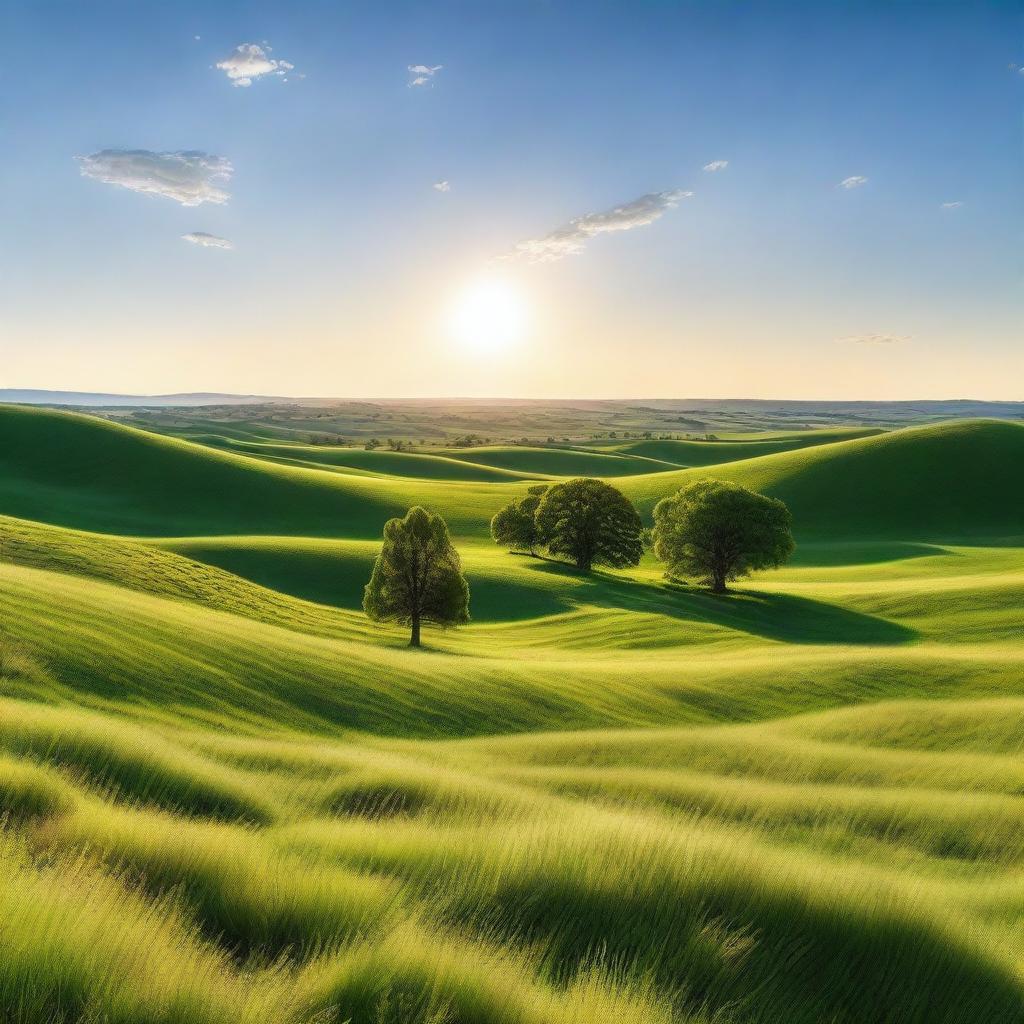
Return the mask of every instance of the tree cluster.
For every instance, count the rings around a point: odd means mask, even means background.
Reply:
[[[638,565],[644,551],[650,549],[665,566],[669,579],[690,578],[709,584],[713,592],[725,592],[727,583],[757,570],[782,566],[794,550],[791,516],[784,503],[735,484],[701,479],[664,498],[654,509],[654,528],[645,528],[635,507],[618,489],[598,479],[577,479],[554,485],[531,486],[526,496],[509,502],[491,519],[491,534],[495,542],[509,549],[536,555],[541,548],[550,556],[566,558],[586,573],[596,565],[624,568]]]
[[[791,513],[782,502],[731,483],[699,479],[659,502],[654,510],[654,529],[644,528],[638,511],[622,492],[599,479],[579,478],[552,485],[533,485],[527,494],[508,503],[490,520],[493,540],[510,549],[536,554],[538,549],[573,562],[581,572],[590,572],[595,565],[624,568],[638,565],[646,549],[652,549],[671,579],[687,577],[708,583],[716,594],[725,592],[728,582],[756,570],[781,566],[794,550]],[[363,609],[372,620],[410,626],[410,646],[421,646],[421,624],[456,625],[469,621],[469,588],[443,518],[418,506],[385,524],[383,544],[364,592]]]
[[[562,556],[573,562],[581,571],[590,572],[594,564],[622,568],[638,565],[643,551],[641,540],[642,524],[637,510],[619,490],[597,479],[581,478],[554,485],[534,485],[524,498],[514,500],[500,510],[491,520],[491,534],[497,544],[535,554],[540,546],[553,556]]]

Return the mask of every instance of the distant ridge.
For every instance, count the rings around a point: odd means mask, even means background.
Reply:
[[[1024,401],[995,401],[967,399],[874,401],[868,400],[731,399],[682,398],[674,399],[580,399],[470,398],[455,396],[432,398],[404,398],[400,397],[356,399],[336,396],[281,396],[199,392],[156,395],[136,395],[32,389],[0,389],[0,403],[54,406],[110,408],[115,407],[158,408],[275,404],[314,407],[357,404],[383,406],[405,404],[427,408],[448,406],[515,407],[532,405],[555,408],[627,408],[691,412],[759,410],[798,411],[821,416],[840,422],[868,413],[898,412],[931,417],[1024,419]]]
[[[0,389],[0,403],[86,407],[177,407],[264,404],[294,404],[301,400],[271,396],[239,395],[220,393],[185,393],[149,396],[105,393],[55,391],[27,389]]]

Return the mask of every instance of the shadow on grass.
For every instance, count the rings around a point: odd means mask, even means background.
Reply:
[[[913,642],[918,636],[916,631],[894,622],[829,603],[790,594],[739,589],[720,595],[701,588],[671,583],[651,585],[621,579],[598,571],[589,577],[583,576],[571,565],[551,560],[537,562],[536,570],[574,577],[583,585],[578,597],[587,604],[668,616],[682,621],[707,623],[770,639],[794,643],[852,645],[898,645]]]

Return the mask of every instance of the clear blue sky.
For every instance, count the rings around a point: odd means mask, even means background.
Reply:
[[[0,246],[0,386],[155,392],[206,390],[357,396],[418,395],[1024,398],[1024,165],[1022,143],[1024,3],[309,3],[6,2],[0,14],[5,50],[0,112],[6,154]],[[76,159],[113,150],[204,153],[230,161],[229,200],[191,206],[84,176]],[[239,87],[215,64],[252,43],[295,67]],[[581,250],[539,263],[517,245],[626,205],[601,223],[621,230],[569,229]],[[231,250],[183,241],[193,231],[227,239]],[[451,326],[468,302],[478,340]],[[649,224],[628,205],[644,197],[655,208]],[[419,86],[408,66],[443,66]]]

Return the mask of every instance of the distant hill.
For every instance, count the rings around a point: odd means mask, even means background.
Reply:
[[[0,405],[0,513],[57,525],[140,536],[263,534],[370,539],[378,537],[385,520],[419,503],[443,513],[456,537],[486,537],[490,515],[528,483],[508,470],[508,482],[363,475],[272,462],[155,434],[83,414]],[[1016,537],[1024,531],[1024,484],[1014,468],[1024,463],[1024,425],[991,419],[949,422],[861,436],[709,466],[674,469],[656,463],[643,475],[618,476],[616,482],[648,516],[658,500],[694,478],[731,479],[785,500],[793,512],[799,539]],[[593,453],[593,473],[606,462],[646,465],[643,459]],[[493,460],[507,450],[491,448],[487,468],[494,472]],[[396,454],[378,453],[380,471]],[[566,475],[581,471],[577,464],[560,467]],[[587,453],[555,452],[556,456],[579,457]],[[523,449],[526,456],[550,454]],[[727,450],[728,442],[707,447]]]
[[[145,396],[107,393],[75,392],[23,389],[0,389],[0,402],[19,404],[86,407],[186,407],[232,405],[251,405],[273,403],[292,403],[298,400],[276,397],[214,393],[189,393]]]
[[[885,401],[839,401],[747,399],[571,399],[443,398],[354,400],[335,397],[245,395],[207,392],[141,395],[25,389],[0,389],[0,403],[99,408],[184,408],[264,405],[336,410],[365,416],[368,411],[421,422],[424,417],[447,419],[453,432],[485,429],[506,434],[510,428],[522,433],[563,432],[571,428],[632,430],[652,429],[702,433],[712,430],[752,430],[832,428],[853,425],[888,427],[948,419],[989,418],[1024,420],[1024,401],[991,401],[968,399]],[[399,423],[387,423],[388,429],[404,437]]]

